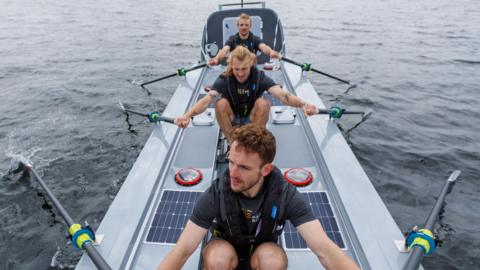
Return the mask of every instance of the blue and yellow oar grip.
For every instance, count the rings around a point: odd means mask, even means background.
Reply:
[[[92,238],[93,239],[95,238],[93,233],[90,229],[86,228],[81,228],[83,227],[79,224],[74,224],[70,226],[69,231],[70,234],[72,239],[72,243],[76,248],[80,249],[84,249],[84,244],[88,242],[93,242]]]
[[[413,249],[412,248],[417,246],[421,248],[424,254],[425,255],[429,255],[433,253],[435,249],[436,245],[436,243],[434,239],[433,234],[430,230],[426,229],[419,229],[421,230],[411,232],[408,236],[406,242],[407,245],[409,250]]]

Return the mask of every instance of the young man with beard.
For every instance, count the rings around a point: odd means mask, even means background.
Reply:
[[[308,206],[294,186],[285,181],[281,172],[272,163],[276,150],[275,137],[263,126],[248,124],[233,130],[228,170],[212,183],[211,187],[204,192],[197,202],[190,219],[175,246],[159,265],[158,270],[180,269],[195,250],[210,229],[212,233],[212,237],[203,250],[204,269],[210,270],[217,269],[266,269],[271,270],[287,268],[287,254],[277,243],[287,219],[294,225],[309,247],[317,256],[321,264],[327,269],[359,269],[352,259],[330,240]]]
[[[259,50],[269,57],[280,59],[280,54],[272,49],[261,40],[260,37],[256,36],[250,31],[252,26],[252,21],[249,15],[242,13],[237,18],[237,26],[238,32],[234,35],[230,36],[223,47],[214,58],[211,58],[208,62],[209,65],[218,65],[224,58],[228,53],[232,51],[238,46],[242,46],[247,48],[248,50],[256,55]]]
[[[316,113],[317,109],[313,104],[306,103],[298,97],[292,94],[277,84],[263,72],[256,68],[256,56],[250,52],[244,46],[237,46],[235,50],[229,55],[227,70],[216,79],[208,94],[201,99],[187,112],[182,116],[175,119],[175,123],[182,128],[186,128],[192,117],[205,111],[209,104],[215,101],[215,112],[218,124],[230,144],[231,138],[230,134],[234,125],[242,125],[251,122],[264,126],[268,121],[270,109],[270,100],[261,97],[265,91],[269,93],[284,104],[302,109],[307,116],[312,115]]]

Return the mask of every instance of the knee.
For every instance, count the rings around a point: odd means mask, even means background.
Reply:
[[[282,270],[286,269],[288,264],[288,260],[285,251],[281,247],[274,243],[263,243],[257,248],[252,256],[251,261],[251,265],[252,269],[260,269],[258,270],[267,269],[278,270],[282,269]]]
[[[229,103],[227,99],[223,98],[217,100],[215,106],[215,110],[217,114],[219,113],[223,113],[227,112],[232,109],[231,108]]]
[[[234,269],[238,263],[238,259],[235,250],[231,244],[226,241],[222,240],[213,240],[204,248],[203,253],[204,265],[204,269],[208,270],[227,269]]]
[[[259,98],[255,101],[255,105],[254,105],[258,111],[267,112],[269,111],[270,107],[270,101],[268,99],[264,98]]]
[[[270,108],[270,101],[266,98],[258,98],[255,102],[255,106],[258,106],[260,108]]]

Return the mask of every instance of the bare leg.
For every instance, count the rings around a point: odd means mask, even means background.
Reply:
[[[217,121],[222,131],[227,139],[230,144],[231,142],[231,136],[230,136],[233,128],[232,127],[232,122],[234,114],[227,99],[223,98],[222,98],[217,101],[215,106],[215,110]]]
[[[253,123],[264,126],[266,126],[267,123],[269,118],[270,106],[270,102],[268,99],[264,98],[258,98],[255,102],[254,106],[250,114],[250,117]]]
[[[209,242],[206,246],[203,251],[204,266],[204,270],[215,270],[219,269],[223,270],[225,269],[232,270],[236,268],[238,264],[238,258],[235,250],[233,246],[228,242],[224,240],[220,239],[216,239]]]
[[[285,270],[288,264],[288,260],[285,251],[279,246],[275,243],[271,242],[267,242],[262,244],[256,248],[251,258],[250,263],[252,270]]]

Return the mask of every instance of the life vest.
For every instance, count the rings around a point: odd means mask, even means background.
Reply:
[[[242,212],[239,198],[240,194],[232,191],[230,187],[230,178],[227,172],[221,176],[218,184],[220,196],[220,220],[216,219],[213,228],[213,235],[218,236],[228,241],[238,247],[250,247],[250,250],[262,243],[267,242],[276,242],[283,229],[285,221],[284,214],[284,207],[285,195],[288,188],[288,184],[284,179],[279,169],[275,167],[273,171],[265,178],[264,187],[266,193],[261,206],[261,215],[253,234],[248,233],[247,222]]]
[[[253,33],[249,32],[249,35],[247,39],[241,39],[239,33],[236,34],[234,38],[234,47],[230,49],[232,51],[234,50],[236,46],[242,46],[246,47],[249,51],[255,54],[257,53],[257,48],[254,48],[254,46]]]
[[[254,66],[252,66],[246,87],[246,89],[241,89],[245,91],[244,93],[239,93],[239,84],[236,79],[233,75],[229,77],[222,75],[227,81],[227,86],[228,98],[230,105],[232,109],[235,114],[241,117],[247,117],[250,113],[254,106],[256,100],[260,95],[259,89],[260,78],[263,74]]]

